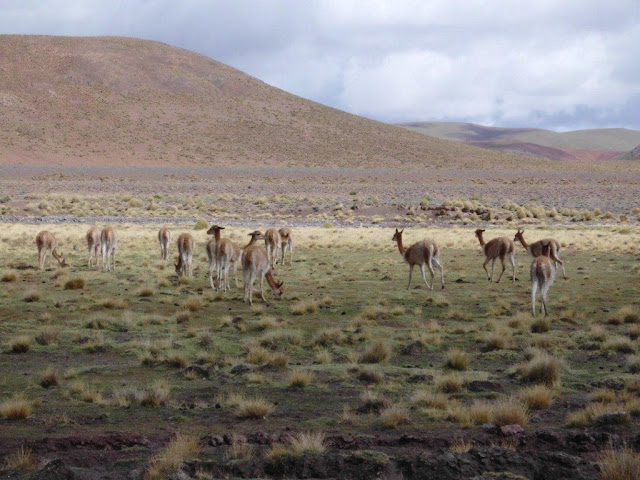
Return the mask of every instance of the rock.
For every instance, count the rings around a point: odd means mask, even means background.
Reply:
[[[490,432],[495,432],[497,428],[495,424],[491,423],[484,423],[481,428],[485,431]]]
[[[202,378],[209,378],[209,371],[201,366],[196,364],[194,364],[189,366],[184,369],[183,374],[187,374],[192,372]]]
[[[173,473],[167,477],[167,480],[190,480],[190,478],[186,473],[182,471],[178,471],[178,472]]]
[[[545,442],[554,444],[558,444],[562,443],[562,441],[561,437],[557,434],[553,432],[545,431],[541,431],[536,433],[536,435],[538,439]]]
[[[505,425],[501,427],[500,426],[500,431],[503,436],[511,436],[520,435],[524,433],[524,430],[520,425],[514,424],[510,425]]]
[[[230,373],[236,375],[245,373],[252,370],[252,368],[249,364],[241,363],[231,368]]]
[[[59,459],[55,459],[48,462],[40,467],[29,476],[29,480],[72,480],[76,478],[75,474],[65,465],[63,461]]]
[[[223,437],[221,436],[211,436],[209,439],[209,444],[212,446],[219,446],[224,444],[225,442]]]
[[[242,444],[247,443],[247,437],[244,435],[236,433],[230,433],[232,434],[228,434],[224,435],[224,442],[229,445],[238,444]]]

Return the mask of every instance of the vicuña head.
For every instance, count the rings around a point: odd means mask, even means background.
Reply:
[[[518,229],[517,233],[515,234],[514,241],[518,241],[523,242],[524,238],[523,236],[524,232],[524,230],[522,230]]]
[[[207,234],[209,235],[213,235],[221,230],[225,229],[225,227],[217,226],[218,225],[213,225],[207,230]]]
[[[396,227],[394,235],[392,239],[392,241],[397,241],[399,237],[400,239],[402,235],[404,229],[399,231]]]
[[[484,231],[485,233],[485,229],[476,229],[475,232],[475,234],[477,238],[481,238],[483,233]]]

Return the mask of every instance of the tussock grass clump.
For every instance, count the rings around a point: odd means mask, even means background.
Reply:
[[[32,453],[32,450],[22,445],[17,451],[6,456],[5,461],[6,468],[13,471],[25,472],[29,472],[33,470],[37,467],[37,462]]]
[[[59,384],[59,374],[58,370],[52,367],[50,367],[42,373],[40,381],[40,385],[44,388],[48,388],[60,385]]]
[[[627,366],[629,370],[630,373],[634,373],[635,374],[640,373],[640,355],[629,355],[626,360]]]
[[[359,363],[385,363],[390,359],[391,355],[391,348],[387,342],[381,340],[378,340],[368,346],[360,355],[359,359]]]
[[[23,297],[23,301],[29,303],[36,302],[40,300],[40,293],[35,290],[28,290]]]
[[[361,313],[361,318],[365,320],[375,320],[384,318],[389,314],[388,309],[381,305],[377,306],[368,306],[364,307]]]
[[[228,460],[249,460],[253,458],[255,454],[255,448],[251,445],[247,443],[235,442],[230,446],[225,455]]]
[[[33,340],[31,336],[24,335],[20,335],[10,340],[9,345],[11,352],[19,354],[28,352],[32,344]]]
[[[380,368],[374,365],[363,366],[365,367],[356,368],[354,371],[358,380],[367,383],[381,383],[384,379],[384,375]]]
[[[251,346],[247,354],[246,359],[247,363],[254,364],[266,364],[272,359],[273,355],[271,351],[263,347],[257,346]]]
[[[4,271],[0,277],[0,281],[7,283],[14,282],[17,280],[18,276],[16,272],[11,270],[9,271]]]
[[[75,290],[84,289],[86,285],[86,281],[84,278],[80,277],[75,277],[66,281],[64,285],[64,289],[67,290]]]
[[[291,440],[291,449],[295,455],[302,455],[306,453],[323,453],[326,449],[324,444],[325,440],[325,434],[321,432],[300,432]]]
[[[381,420],[383,426],[387,428],[394,429],[401,425],[409,422],[409,411],[404,407],[400,405],[393,405],[386,408],[380,412],[380,416]]]
[[[180,434],[179,432],[171,442],[158,452],[155,457],[151,460],[146,478],[150,480],[163,480],[169,477],[170,475],[179,471],[184,462],[196,456],[200,449],[198,439],[196,436]]]
[[[493,407],[493,423],[498,426],[516,424],[523,427],[527,425],[529,418],[529,412],[527,406],[516,398],[510,398],[497,402]]]
[[[184,310],[182,311],[177,313],[176,316],[176,323],[179,324],[183,324],[187,323],[190,319],[191,318],[191,314],[188,310]]]
[[[616,449],[610,448],[601,453],[598,457],[598,462],[600,466],[600,474],[603,480],[640,480],[640,454],[629,447],[626,446],[620,449]]]
[[[126,304],[124,301],[118,300],[114,298],[106,298],[100,302],[100,306],[106,309],[112,310],[117,309],[122,309],[126,308]]]
[[[437,380],[435,388],[437,392],[444,393],[455,393],[459,392],[463,390],[464,384],[463,379],[457,375],[447,375]]]
[[[616,401],[616,393],[612,390],[604,388],[599,388],[590,393],[588,397],[590,402],[598,402],[606,404],[607,403],[612,403]]]
[[[318,303],[313,299],[307,300],[301,300],[295,303],[291,307],[291,311],[293,315],[301,315],[313,313],[317,313],[319,309]]]
[[[551,331],[551,322],[548,318],[540,317],[533,321],[530,328],[532,333],[545,333]]]
[[[33,411],[33,403],[25,399],[19,395],[15,395],[15,396],[0,403],[0,416],[7,419],[16,420],[29,418]]]
[[[179,352],[169,352],[166,357],[165,362],[170,366],[176,368],[184,368],[188,365],[188,361],[185,355]]]
[[[455,320],[468,322],[473,321],[474,317],[472,313],[458,308],[448,310],[445,316],[446,319]]]
[[[567,419],[566,426],[573,427],[583,428],[589,425],[598,424],[628,424],[631,420],[629,413],[613,405],[609,405],[601,403],[594,403],[581,410],[570,413]]]
[[[635,353],[637,348],[635,342],[628,338],[624,337],[616,336],[611,338],[602,344],[601,349],[604,351],[615,351],[621,353]]]
[[[417,407],[432,408],[441,410],[445,410],[451,402],[446,395],[427,391],[425,390],[420,390],[415,392],[410,398],[410,402],[413,407]]]
[[[324,329],[316,333],[312,340],[312,344],[321,346],[325,347],[333,345],[341,345],[344,341],[344,335],[342,331],[338,328],[327,328],[329,329]]]
[[[203,300],[199,297],[191,297],[184,303],[184,307],[191,312],[196,312],[200,310],[202,308],[203,304]]]
[[[138,296],[141,297],[146,298],[150,297],[154,295],[154,291],[152,288],[148,287],[144,287],[140,289],[139,289],[137,293]]]
[[[535,410],[547,408],[558,394],[555,391],[546,385],[542,384],[538,384],[521,390],[518,394],[518,399],[531,410]]]
[[[482,340],[485,345],[485,350],[488,351],[501,350],[507,348],[508,339],[509,337],[501,333],[496,332],[492,332],[484,336]]]
[[[275,406],[270,402],[262,398],[254,398],[250,399],[242,397],[237,400],[235,407],[235,413],[237,417],[249,419],[263,419],[275,410]]]
[[[551,387],[559,387],[561,378],[561,361],[557,358],[545,353],[538,353],[526,363],[520,366],[518,370],[519,375],[526,381],[533,383],[542,383]]]
[[[490,422],[492,417],[492,406],[485,402],[476,400],[470,405],[465,405],[457,401],[449,401],[446,408],[446,418],[449,420],[454,421],[460,424],[465,428],[469,428],[475,425],[479,425]]]
[[[161,380],[144,389],[140,397],[139,401],[142,406],[152,406],[154,407],[163,405],[168,402],[170,395],[170,388],[168,384],[165,380]]]
[[[303,388],[309,385],[313,378],[313,374],[311,371],[302,369],[293,369],[289,376],[289,386],[296,388]]]
[[[51,344],[57,342],[59,334],[59,330],[55,327],[51,326],[46,326],[41,328],[35,337],[36,342],[40,345],[46,346]]]
[[[640,323],[640,314],[638,311],[638,309],[632,306],[623,306],[616,312],[608,318],[617,320],[617,324],[623,324],[621,323],[629,324],[633,324]]]
[[[298,346],[302,344],[302,336],[298,331],[292,330],[274,330],[266,333],[260,338],[259,343],[261,346],[275,349],[287,344]]]
[[[470,360],[468,354],[458,349],[453,349],[446,353],[446,359],[445,366],[451,369],[460,371],[465,370],[468,368]]]
[[[333,359],[333,357],[330,351],[326,349],[323,349],[325,348],[317,350],[314,354],[314,363],[321,364],[328,364],[332,363]]]
[[[473,447],[473,441],[466,441],[463,439],[457,439],[451,446],[449,449],[452,453],[460,454],[469,452]]]

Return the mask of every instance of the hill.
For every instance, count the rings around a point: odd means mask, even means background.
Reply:
[[[626,159],[640,159],[640,145],[637,145],[635,148],[630,151],[624,154],[619,158]]]
[[[556,160],[579,161],[597,161],[613,159],[640,143],[640,131],[618,128],[581,130],[558,133],[550,130],[527,128],[511,128],[489,127],[475,124],[458,122],[412,122],[399,125],[416,132],[440,138],[458,141],[473,145],[491,149],[513,152]]]
[[[0,164],[74,165],[135,165],[268,166],[413,167],[419,165],[433,167],[501,168],[524,165],[521,157],[493,152],[427,136],[339,111],[292,95],[205,56],[157,42],[117,37],[63,37],[2,35],[0,41]],[[547,162],[531,161],[525,165],[533,169],[548,168]]]

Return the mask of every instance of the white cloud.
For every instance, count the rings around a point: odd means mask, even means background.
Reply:
[[[462,120],[496,124],[518,124],[550,127],[627,125],[640,129],[640,117],[636,107],[640,96],[640,67],[635,54],[640,40],[640,1],[556,0],[489,2],[483,0],[321,1],[272,0],[268,2],[191,0],[183,3],[166,0],[111,1],[55,0],[0,1],[0,31],[8,33],[31,33],[77,35],[126,35],[154,39],[198,51],[236,67],[284,90],[359,114],[385,121],[434,120]]]

